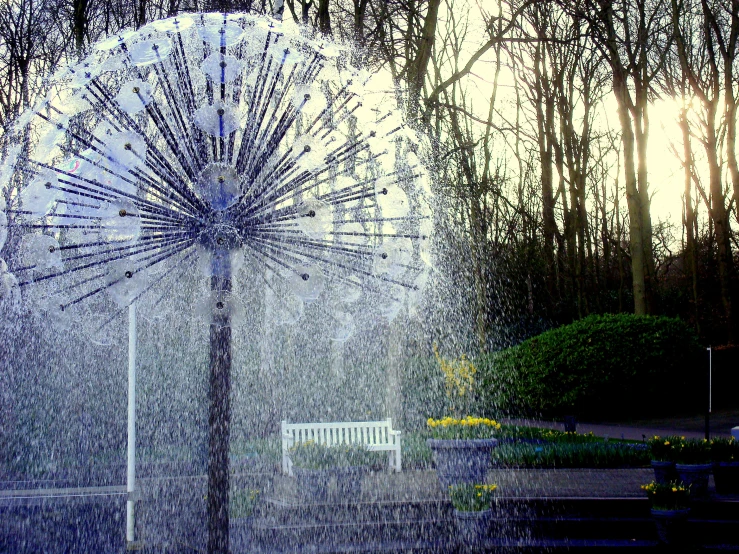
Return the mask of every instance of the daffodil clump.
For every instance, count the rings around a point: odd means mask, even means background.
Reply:
[[[646,485],[642,485],[641,489],[645,491],[650,501],[651,508],[655,510],[676,510],[688,508],[689,506],[690,489],[681,482],[671,482],[663,484],[653,482]]]
[[[710,442],[711,446],[711,457],[714,462],[735,462],[739,461],[739,442],[732,437],[727,438],[721,437],[712,439]]]
[[[261,494],[260,490],[253,489],[251,490],[244,490],[232,491],[230,495],[231,499],[229,503],[229,514],[231,518],[244,518],[252,516]]]
[[[437,345],[434,343],[433,348],[434,354],[438,362],[445,379],[446,394],[450,398],[469,396],[473,392],[477,370],[474,364],[463,354],[459,360],[447,361],[439,353]]]
[[[680,464],[707,464],[711,462],[711,443],[705,439],[688,439],[682,441],[676,448],[675,457],[675,461]]]
[[[493,484],[459,484],[449,486],[449,492],[452,504],[457,511],[469,512],[486,510],[490,508],[497,485]]]
[[[648,442],[652,460],[659,461],[675,461],[676,456],[685,438],[680,436],[668,436],[662,437],[654,435]]]
[[[432,438],[441,439],[481,439],[492,438],[502,426],[493,419],[468,416],[465,418],[457,419],[450,417],[439,419],[428,418],[427,423]]]

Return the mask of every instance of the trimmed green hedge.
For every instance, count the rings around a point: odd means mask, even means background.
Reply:
[[[611,418],[622,420],[634,417],[673,414],[697,409],[704,405],[705,370],[699,358],[701,350],[695,332],[680,320],[672,318],[619,314],[615,315],[593,315],[568,325],[547,331],[516,346],[477,360],[480,371],[480,401],[510,414],[560,417],[569,414],[593,420]]]

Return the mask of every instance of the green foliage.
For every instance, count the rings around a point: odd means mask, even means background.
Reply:
[[[430,435],[426,432],[410,432],[404,434],[402,440],[402,461],[404,469],[428,469],[432,467],[433,461],[433,454],[426,442]]]
[[[509,413],[560,417],[570,414],[593,419],[616,417],[620,419],[681,411],[699,406],[704,399],[695,392],[696,385],[703,382],[702,369],[695,364],[700,350],[695,333],[679,319],[625,314],[593,315],[568,325],[547,331],[516,346],[477,360],[481,393],[488,403]]]
[[[493,484],[488,485],[484,484],[460,484],[449,486],[449,493],[452,504],[457,511],[470,512],[484,511],[490,508],[497,486]]]
[[[231,445],[230,454],[235,458],[242,458],[257,455],[270,463],[279,464],[282,457],[282,447],[281,438],[276,435],[272,435],[265,438],[254,438],[248,441],[242,440],[232,440]]]
[[[571,443],[563,442],[546,444],[516,443],[505,443],[494,449],[492,455],[495,465],[499,467],[519,468],[523,467],[534,468],[607,468],[640,467],[648,465],[650,456],[648,451],[628,444],[607,442],[587,442]]]
[[[444,375],[440,369],[437,361],[432,355],[428,357],[410,357],[403,362],[403,378],[401,386],[402,402],[401,418],[395,424],[405,432],[426,429],[427,417],[442,417],[446,414],[453,413],[453,407],[451,399],[446,394]]]
[[[540,467],[575,468],[579,467],[598,468],[643,467],[649,465],[650,455],[648,450],[633,442],[614,440],[604,442],[603,438],[588,434],[569,433],[548,429],[502,425],[495,435],[501,442],[493,451],[492,457],[495,464],[500,467],[526,467],[535,468]],[[425,441],[432,436],[429,430],[422,432],[411,432],[404,435],[403,444],[403,464],[405,468],[415,468],[424,469],[432,467],[432,453]],[[525,441],[543,441],[536,445]]]
[[[681,464],[706,464],[711,462],[711,445],[706,439],[688,439],[682,441],[675,447],[674,456],[674,462]]]
[[[676,448],[678,448],[683,439],[678,436],[667,436],[663,437],[655,436],[648,441],[652,461],[675,461],[675,456]]]
[[[502,425],[500,429],[495,436],[499,438],[507,438],[531,440],[546,441],[550,443],[566,443],[570,444],[589,443],[599,443],[603,442],[603,438],[595,436],[592,432],[585,434],[579,434],[575,432],[565,432],[554,429],[520,426],[506,425]]]
[[[325,469],[342,467],[373,466],[381,462],[378,453],[369,451],[365,445],[359,444],[352,444],[329,446],[318,444],[312,441],[307,441],[303,443],[299,443],[290,449],[290,457],[293,463],[297,467],[309,469]]]
[[[239,490],[230,492],[229,515],[231,519],[250,517],[253,513],[259,499],[260,494],[260,490]]]
[[[734,462],[739,461],[739,443],[733,437],[727,438],[715,438],[711,440],[711,459],[715,462]]]

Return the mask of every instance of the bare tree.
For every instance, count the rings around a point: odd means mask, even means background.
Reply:
[[[700,103],[699,117],[701,130],[698,141],[702,144],[706,163],[708,167],[710,198],[703,193],[716,234],[721,301],[731,341],[734,327],[733,316],[731,282],[734,270],[731,243],[730,215],[724,190],[723,163],[720,150],[731,125],[725,118],[730,115],[735,128],[735,103],[733,90],[734,84],[722,79],[722,66],[717,51],[716,37],[721,37],[721,31],[715,27],[716,17],[705,0],[698,2],[671,0],[673,29],[677,54],[681,71],[681,82]],[[681,120],[685,152],[683,161],[686,171],[691,171],[691,176],[697,178],[693,165],[687,114],[686,110]],[[727,155],[728,165],[731,166],[731,156]],[[733,151],[734,164],[737,159]],[[696,178],[696,182],[700,187],[700,181]]]
[[[654,83],[660,74],[672,38],[669,15],[665,0],[632,1],[580,0],[572,3],[563,1],[562,6],[570,11],[575,19],[586,22],[586,30],[594,47],[598,48],[610,67],[613,92],[617,102],[622,141],[626,199],[629,211],[629,224],[634,306],[635,313],[644,314],[654,311],[652,287],[655,272],[652,251],[652,228],[647,163],[647,146],[649,135],[649,102],[654,96]]]
[[[37,97],[44,92],[43,77],[51,73],[64,54],[64,50],[68,37],[63,34],[58,24],[59,5],[52,0],[10,0],[0,4],[0,80],[3,84],[0,88],[0,129],[4,129],[25,109],[31,106]]]

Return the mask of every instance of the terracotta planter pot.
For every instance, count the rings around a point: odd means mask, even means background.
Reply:
[[[663,543],[668,545],[687,544],[690,537],[688,530],[687,520],[689,515],[690,509],[670,510],[658,510],[652,509],[651,513],[656,526],[658,538]]]
[[[426,444],[432,449],[438,477],[443,490],[446,491],[450,485],[469,483],[483,483],[486,473],[491,466],[491,456],[492,450],[498,443],[497,439],[452,440],[428,439]]]
[[[718,462],[714,463],[713,469],[716,492],[719,494],[739,494],[739,460],[732,462]]]
[[[705,497],[708,493],[708,485],[709,477],[714,466],[710,463],[704,464],[676,464],[676,470],[679,478],[685,485],[690,487],[690,494],[692,498],[699,497]]]
[[[464,545],[471,546],[480,545],[487,539],[492,521],[492,509],[482,511],[466,512],[460,512],[455,509],[454,514],[459,534],[459,539]]]
[[[651,465],[654,471],[655,482],[659,484],[665,484],[669,482],[678,480],[678,475],[675,466],[675,462],[669,461],[665,461],[651,460]]]

